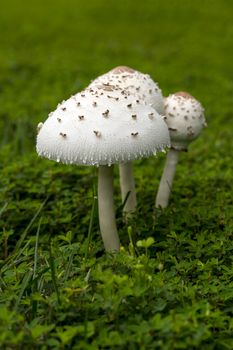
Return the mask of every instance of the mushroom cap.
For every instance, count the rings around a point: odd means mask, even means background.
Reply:
[[[164,105],[162,93],[157,83],[153,81],[151,77],[147,74],[144,74],[129,67],[124,66],[120,66],[113,69],[105,74],[100,76],[93,81],[88,87],[98,86],[100,84],[109,84],[117,86],[115,87],[120,87],[126,90],[130,93],[134,95],[140,100],[153,107],[159,114],[164,115]]]
[[[116,163],[127,162],[136,159],[149,156],[169,146],[170,140],[168,128],[162,117],[150,106],[141,103],[128,93],[128,91],[121,89],[115,89],[109,85],[96,88],[90,88],[73,96],[59,105],[55,111],[51,113],[48,118],[40,128],[38,133],[36,146],[38,154],[43,157],[69,164],[94,165],[110,165]]]
[[[201,104],[191,95],[185,92],[176,92],[178,93],[171,94],[164,99],[165,111],[165,120],[167,124],[170,133],[171,143],[172,148],[179,150],[187,150],[189,143],[198,137],[204,127],[207,126],[204,115],[204,110]]]

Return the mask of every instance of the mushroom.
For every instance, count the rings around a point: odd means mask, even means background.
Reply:
[[[106,91],[111,91],[113,85],[115,89],[124,89],[122,92],[127,103],[127,107],[136,126],[137,124],[137,114],[133,112],[133,104],[137,104],[143,103],[153,107],[159,114],[164,114],[164,110],[163,97],[160,89],[157,83],[154,82],[148,74],[144,74],[129,67],[124,66],[120,66],[113,69],[107,73],[95,79],[89,86],[91,88],[100,86],[104,86]],[[128,217],[136,210],[136,196],[132,162],[124,162],[119,165],[122,202],[124,202],[128,194],[128,197],[123,210]],[[136,97],[132,104],[128,100],[128,93]],[[145,117],[147,118],[154,119],[154,113],[152,112]]]
[[[204,110],[201,104],[193,96],[186,92],[178,92],[168,96],[168,97],[164,99],[165,109],[165,118],[170,134],[171,144],[171,148],[167,155],[167,158],[156,198],[155,206],[163,208],[167,207],[176,170],[176,166],[178,162],[179,156],[181,151],[187,151],[189,144],[199,136],[203,128],[207,126],[204,115]]]
[[[89,88],[65,101],[57,108],[43,124],[37,137],[37,151],[39,155],[56,161],[68,164],[90,165],[99,167],[98,186],[98,201],[100,230],[106,251],[118,251],[120,244],[116,225],[113,195],[113,164],[129,162],[135,159],[149,156],[169,145],[169,133],[166,124],[163,119],[152,107],[135,102],[135,97],[130,96],[124,89],[113,89],[106,94],[105,85],[94,88]],[[155,114],[153,119],[146,117],[151,113]],[[137,124],[132,117],[133,114],[137,115]],[[132,110],[127,107],[128,103],[132,103]],[[61,114],[61,106],[67,108]],[[61,117],[61,123],[56,119]],[[125,93],[128,98],[124,99]],[[80,105],[77,103],[81,100]],[[83,118],[79,118],[80,114]]]

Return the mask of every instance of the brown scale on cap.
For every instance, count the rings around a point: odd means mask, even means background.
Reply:
[[[67,134],[65,133],[60,132],[59,135],[63,137],[64,138],[68,137],[67,136]]]
[[[107,84],[104,84],[97,86],[97,88],[105,91],[113,91],[117,88],[113,85]]]
[[[109,113],[109,112],[108,108],[106,111],[101,114],[105,117],[108,117]]]
[[[192,137],[194,134],[194,132],[193,131],[189,131],[187,134],[188,137]]]
[[[93,131],[96,136],[97,137],[101,137],[101,133],[99,131],[95,130]]]
[[[127,73],[131,73],[132,75],[135,71],[135,70],[129,67],[125,66],[119,66],[110,71],[114,74]]]
[[[178,92],[177,92],[173,95],[178,96],[180,96],[185,98],[188,99],[190,98],[193,99],[195,98],[190,94],[186,92],[182,91]]]
[[[130,134],[134,137],[138,136],[139,133],[137,132],[133,133]]]

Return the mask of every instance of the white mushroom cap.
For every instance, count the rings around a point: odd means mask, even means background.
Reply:
[[[204,127],[207,126],[204,115],[204,110],[202,106],[194,97],[189,94],[185,92],[179,92],[170,95],[164,99],[165,109],[165,120],[167,124],[170,133],[171,143],[172,148],[179,150],[187,150],[188,144],[198,137]]]
[[[98,86],[100,84],[110,84],[124,89],[135,96],[140,100],[151,106],[160,114],[164,115],[164,106],[162,93],[157,83],[156,84],[148,74],[144,74],[131,68],[124,66],[120,66],[113,69],[107,73],[95,79],[88,87]]]
[[[109,86],[103,86],[95,89],[90,88],[73,96],[59,105],[55,111],[49,115],[49,117],[40,128],[37,138],[37,151],[39,155],[47,158],[65,163],[87,165],[109,165],[121,162],[127,162],[136,159],[149,156],[169,146],[170,140],[168,128],[162,117],[151,107],[141,103],[132,96],[128,95],[127,91]]]

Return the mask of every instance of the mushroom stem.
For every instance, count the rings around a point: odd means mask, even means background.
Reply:
[[[170,195],[173,181],[175,174],[176,170],[176,166],[178,162],[180,151],[173,149],[171,149],[168,153],[165,165],[162,176],[160,182],[155,204],[156,208],[166,208],[168,205]]]
[[[130,216],[134,211],[135,213],[136,205],[136,200],[135,183],[133,173],[133,167],[132,162],[127,162],[129,163],[123,163],[119,165],[120,177],[120,184],[121,190],[122,202],[124,203],[126,197],[128,193],[130,193],[129,194],[124,207],[123,210],[127,217],[131,217]]]
[[[105,249],[109,252],[119,251],[120,243],[116,225],[115,214],[114,202],[113,197],[113,166],[99,166],[98,187],[98,199],[99,221],[100,229]]]

